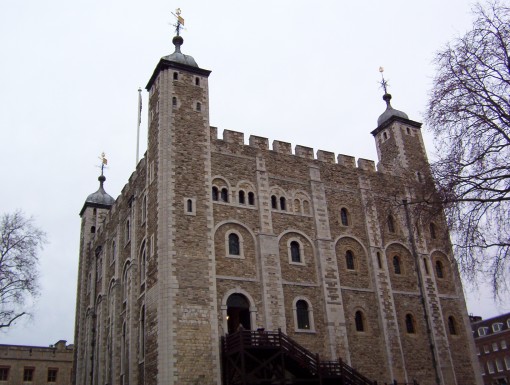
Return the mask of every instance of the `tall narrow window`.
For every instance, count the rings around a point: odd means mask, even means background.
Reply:
[[[125,227],[126,233],[126,242],[130,240],[131,234],[130,220],[128,219],[126,222],[126,229]]]
[[[440,260],[436,261],[436,274],[438,278],[442,278],[444,277],[443,266]]]
[[[380,252],[377,252],[376,254],[377,258],[378,268],[381,269],[382,267],[381,255]]]
[[[245,192],[242,190],[240,190],[238,194],[238,198],[239,204],[245,204]]]
[[[341,216],[341,222],[343,226],[347,226],[349,225],[347,209],[346,208],[342,208],[340,212]]]
[[[195,80],[195,85],[198,86],[200,85],[200,78],[196,77]]]
[[[145,354],[145,305],[143,305],[140,312],[140,322],[139,333],[140,333],[139,337],[140,355],[140,359],[144,360]]]
[[[348,250],[346,253],[345,257],[346,259],[346,266],[348,270],[354,270],[355,268],[354,260],[354,256],[351,250]]]
[[[293,262],[300,263],[301,261],[301,257],[300,246],[298,242],[297,241],[293,241],[290,243],[291,257],[291,261]]]
[[[414,320],[412,315],[410,314],[406,314],[405,319],[406,329],[407,333],[412,334],[416,333],[415,332]]]
[[[356,311],[355,316],[355,323],[356,331],[364,331],[364,324],[363,315],[361,311]]]
[[[140,280],[141,290],[143,290],[142,286],[144,285],[146,274],[146,247],[145,240],[142,244],[140,255],[140,261],[139,265],[140,269]]]
[[[394,273],[400,275],[401,273],[401,269],[400,258],[398,256],[394,256],[393,259],[393,261]]]
[[[428,263],[426,259],[427,258],[423,258],[423,262],[425,270],[425,272],[428,276],[429,272]]]
[[[187,211],[188,213],[192,213],[193,211],[193,203],[191,199],[187,199]]]
[[[240,242],[239,237],[238,235],[234,233],[230,233],[228,237],[229,255],[233,255],[238,256],[240,255]]]
[[[280,197],[280,209],[284,211],[286,211],[286,201],[285,197]]]
[[[213,186],[212,189],[212,200],[214,201],[218,201],[219,197],[219,192],[217,187],[215,186]]]
[[[227,202],[229,201],[228,198],[228,192],[227,188],[222,188],[221,193],[221,199],[223,202]]]
[[[201,104],[202,103],[198,102],[196,104],[196,111],[200,112],[201,110]]]
[[[456,329],[456,325],[455,320],[453,316],[449,316],[448,319],[448,325],[449,333],[452,335],[456,335],[457,333]]]
[[[301,204],[299,199],[294,199],[294,212],[297,213],[301,212]]]
[[[435,225],[434,223],[430,223],[429,228],[430,226],[430,235],[432,239],[436,239],[436,232]]]
[[[395,226],[393,216],[389,215],[387,221],[388,227],[388,231],[391,233],[395,233]]]
[[[299,300],[296,302],[297,324],[298,329],[310,329],[309,311],[308,307],[308,303],[304,300]]]
[[[272,209],[277,209],[277,199],[275,195],[272,195],[271,198],[271,205]]]
[[[147,197],[145,194],[142,201],[141,214],[142,225],[145,222],[147,218]]]
[[[249,192],[248,195],[248,204],[250,205],[254,205],[255,203],[255,199],[254,194],[253,192]]]
[[[175,107],[177,106],[177,99],[176,97],[172,97],[172,106]]]
[[[178,80],[178,73],[176,72],[173,73],[173,78],[174,80]]]

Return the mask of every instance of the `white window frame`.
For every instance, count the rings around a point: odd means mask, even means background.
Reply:
[[[313,309],[312,305],[309,299],[305,297],[300,296],[293,299],[293,308],[294,330],[295,332],[304,333],[316,333],[315,326],[314,322]],[[298,328],[297,307],[297,302],[299,301],[302,300],[306,302],[308,306],[308,320],[310,325],[310,329],[302,329]]]
[[[489,328],[487,327],[479,327],[478,330],[478,334],[479,336],[483,336],[487,335]]]
[[[497,342],[493,342],[492,345],[492,350],[495,352],[499,351],[498,343]]]
[[[505,365],[506,369],[509,370],[510,370],[510,356],[506,356],[504,357]]]
[[[503,328],[503,323],[499,322],[497,323],[492,324],[492,328],[493,332],[501,332]]]
[[[494,363],[490,360],[488,360],[487,363],[488,373],[491,374],[495,373]]]
[[[244,252],[244,240],[240,232],[234,229],[233,229],[226,231],[225,238],[225,254],[227,258],[241,259],[245,259]],[[231,255],[229,252],[229,235],[233,233],[237,235],[239,238],[239,255]]]
[[[504,370],[503,365],[503,361],[502,363],[501,358],[496,358],[495,361],[496,368],[497,372],[502,372]]]
[[[502,340],[500,341],[501,349],[507,349],[507,345],[506,340]]]
[[[294,265],[304,266],[306,265],[305,260],[305,256],[303,244],[301,240],[297,237],[293,237],[288,239],[287,244],[288,258],[289,264]],[[292,261],[291,244],[294,240],[295,241],[299,244],[300,258],[300,262],[298,262]]]

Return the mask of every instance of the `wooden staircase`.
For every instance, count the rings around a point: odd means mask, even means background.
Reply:
[[[374,383],[340,360],[336,361],[320,361],[318,354],[314,354],[293,340],[279,330],[277,332],[267,331],[241,331],[222,337],[222,367],[223,385],[284,385],[288,384],[298,385],[302,384],[319,385],[374,385]]]

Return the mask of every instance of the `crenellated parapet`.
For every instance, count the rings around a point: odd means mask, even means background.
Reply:
[[[291,143],[278,140],[274,140],[270,149],[268,138],[252,135],[249,136],[248,144],[245,144],[243,132],[228,130],[223,130],[222,140],[218,138],[218,128],[210,126],[210,132],[211,142],[216,147],[216,151],[224,152],[228,152],[232,145],[246,148],[247,150],[251,148],[258,151],[272,151],[282,155],[295,156],[300,158],[318,161],[331,164],[337,164],[348,168],[357,169],[368,172],[382,172],[382,167],[376,168],[375,161],[359,158],[356,163],[356,157],[343,154],[338,154],[335,158],[335,153],[323,150],[318,150],[315,154],[313,148],[301,145],[296,145],[293,152]]]

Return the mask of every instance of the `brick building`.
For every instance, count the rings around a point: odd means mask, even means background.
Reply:
[[[510,312],[499,316],[484,320],[479,317],[471,317],[471,322],[472,330],[480,365],[480,368],[484,384],[489,385],[510,384]]]
[[[16,345],[0,345],[0,384],[13,385],[70,385],[72,381],[73,357],[74,349],[74,345],[66,345],[66,341],[60,340],[55,344],[47,347]]]
[[[452,258],[448,233],[442,212],[422,205],[406,204],[431,188],[430,171],[418,122],[390,106],[391,95],[385,94],[386,107],[373,132],[380,162],[338,155],[298,145],[293,151],[290,143],[275,140],[270,148],[268,139],[251,135],[246,145],[243,133],[225,130],[219,140],[216,128],[209,125],[208,79],[210,71],[200,68],[192,57],[181,53],[182,37],[173,38],[175,53],[161,58],[146,87],[149,93],[148,149],[116,201],[104,191],[104,176],[100,176],[100,189],[88,197],[80,213],[82,220],[76,322],[76,384],[175,384],[298,383],[301,375],[316,379],[330,361],[345,363],[372,380],[442,384],[481,384],[460,280]],[[271,358],[250,356],[268,371],[248,374],[247,367],[231,369],[249,355],[234,360],[228,343],[220,344],[220,337],[236,335],[240,325],[246,330],[264,329],[264,338],[284,338],[306,356],[309,371],[292,366],[298,358],[283,350],[281,362],[266,363]],[[242,343],[254,345],[255,333]],[[257,347],[265,345],[259,338]]]

